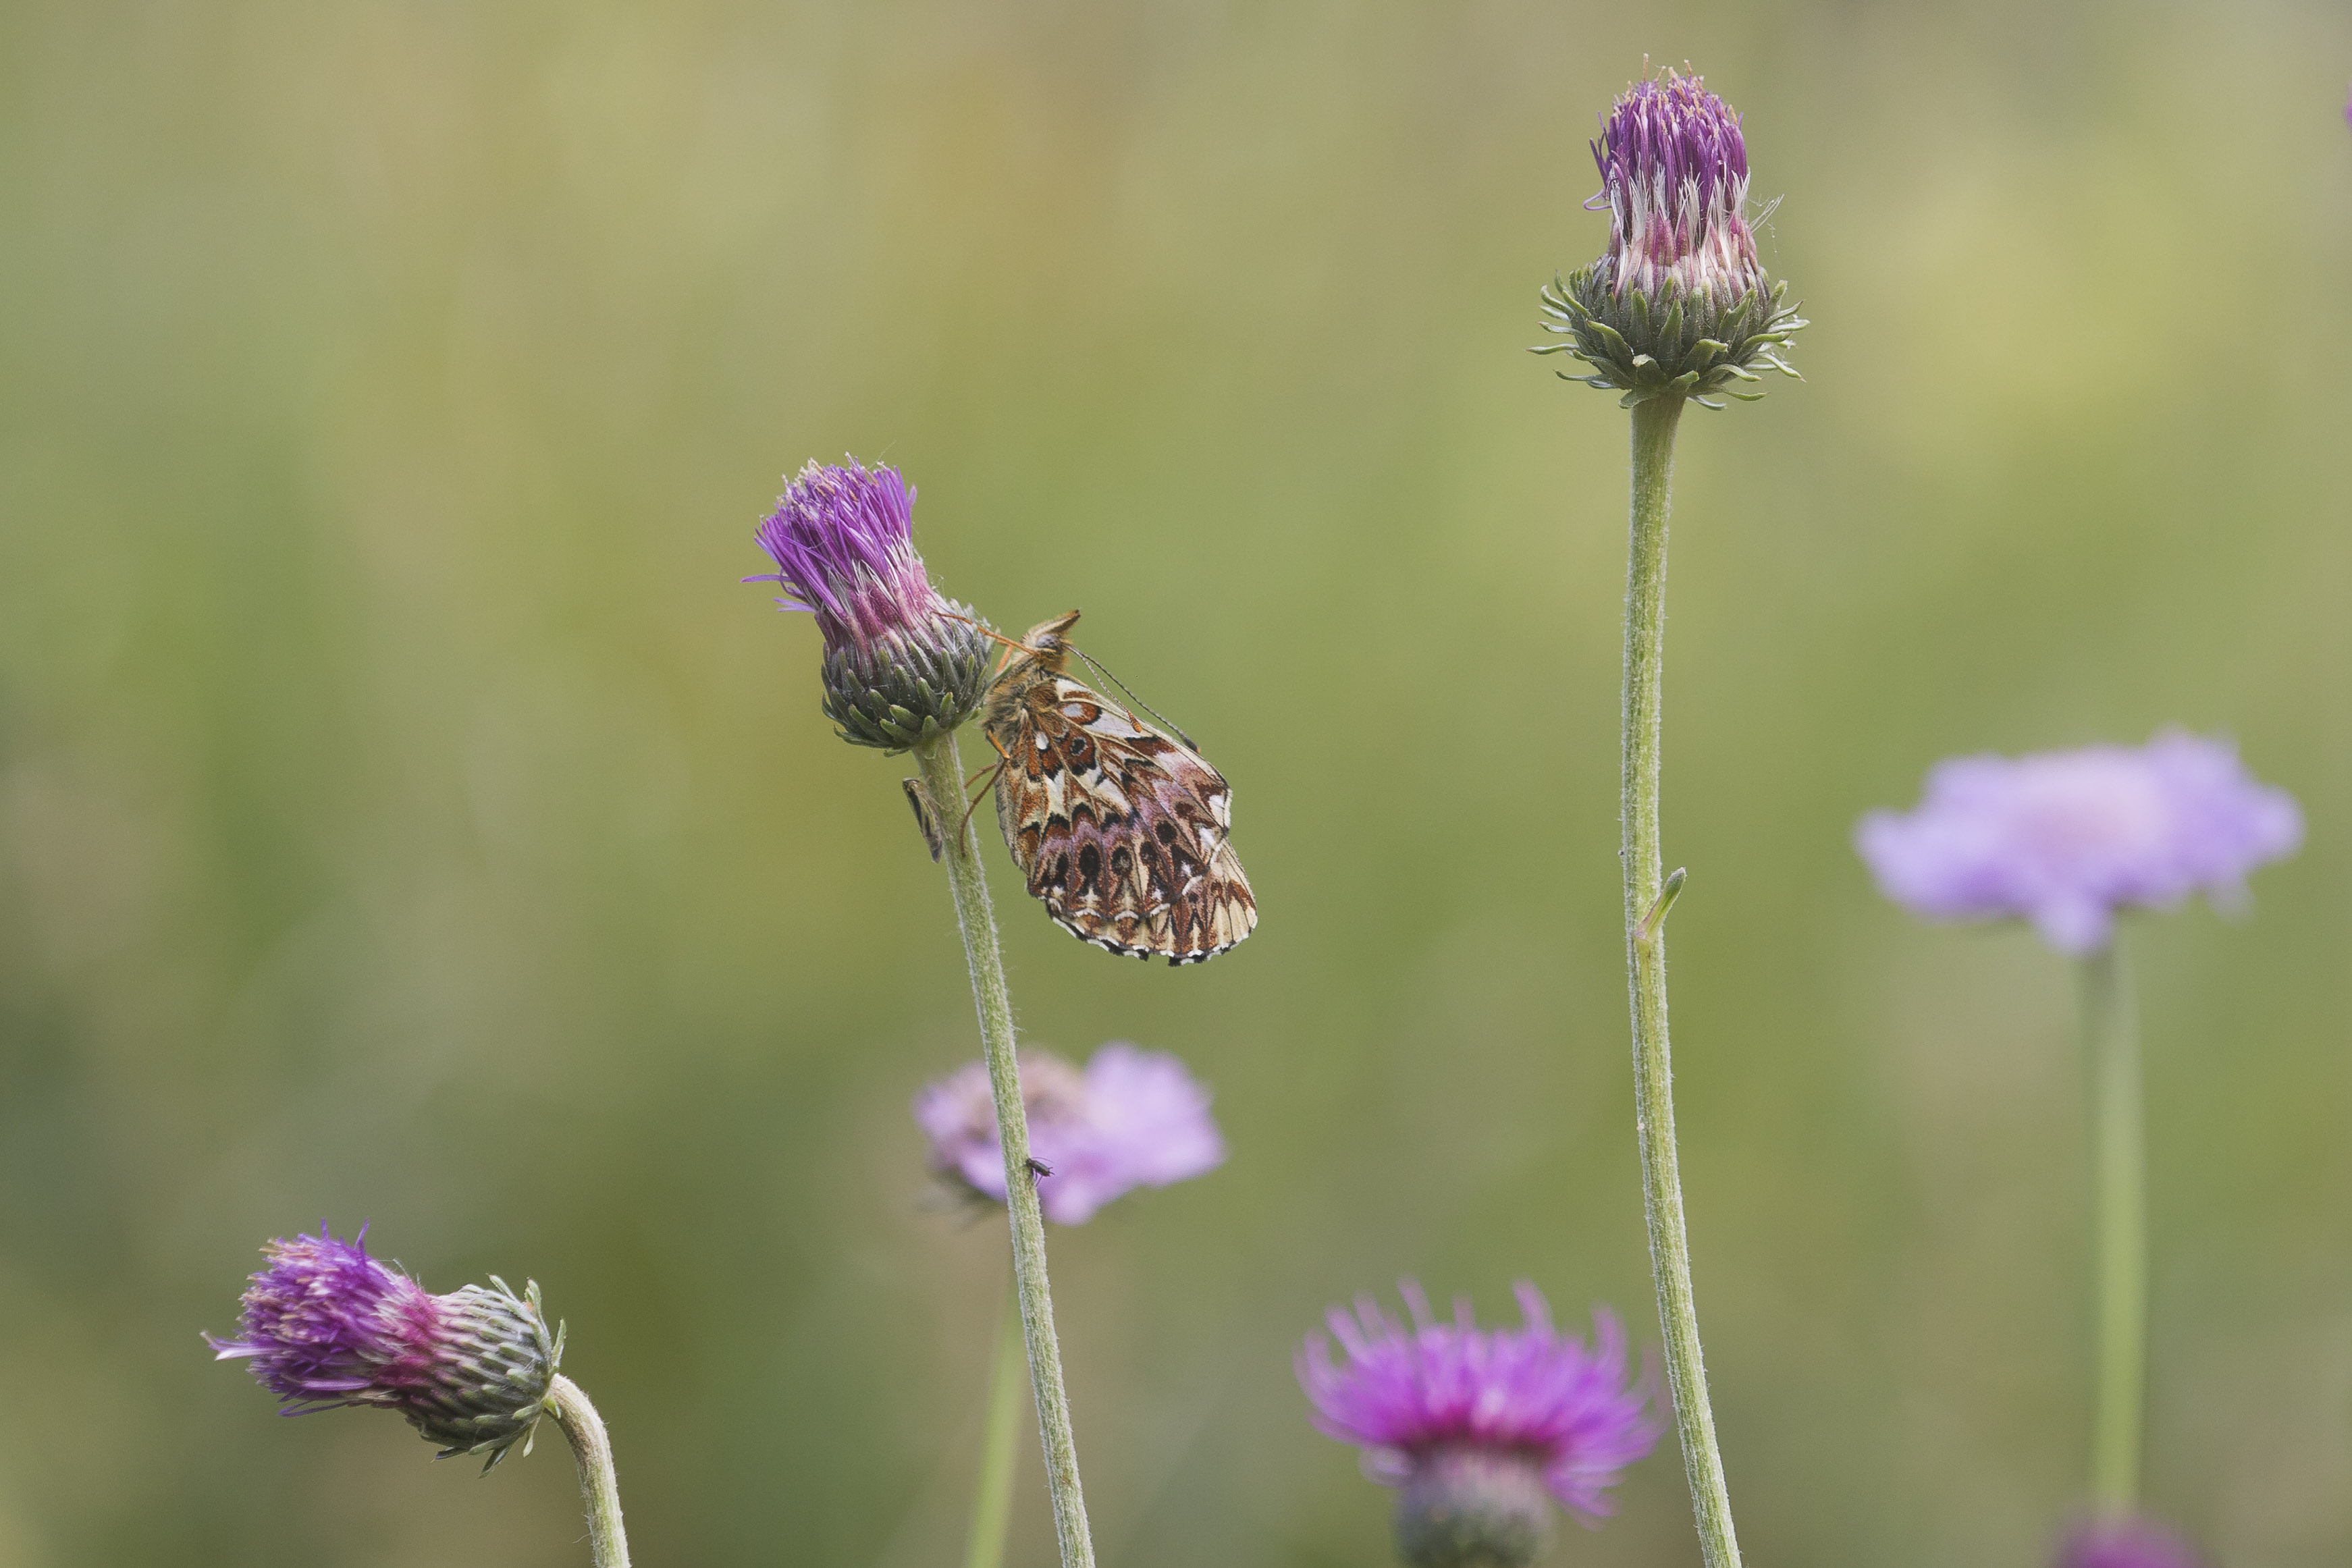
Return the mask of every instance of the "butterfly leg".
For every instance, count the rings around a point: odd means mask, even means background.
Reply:
[[[971,800],[958,831],[958,838],[960,842],[981,799],[984,799],[988,791],[1012,760],[993,735],[987,737],[1001,759],[995,764],[981,770],[965,782],[968,789],[974,782],[984,779],[988,783]]]

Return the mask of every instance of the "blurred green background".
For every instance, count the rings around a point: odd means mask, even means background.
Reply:
[[[934,579],[1011,627],[1080,605],[1087,645],[1197,737],[1233,782],[1261,933],[1202,971],[1117,963],[1055,931],[993,860],[1014,996],[1030,1039],[1076,1056],[1114,1037],[1182,1054],[1216,1090],[1229,1166],[1055,1236],[1055,1279],[1098,1545],[1114,1565],[1381,1563],[1390,1500],[1307,1424],[1289,1357],[1326,1305],[1409,1273],[1500,1320],[1524,1275],[1569,1315],[1612,1301],[1654,1341],[1631,1119],[1614,849],[1625,416],[1535,358],[1537,286],[1601,248],[1586,138],[1642,61],[1690,61],[1747,115],[1767,256],[1816,319],[1768,402],[1685,421],[1671,601],[1666,852],[1693,874],[1673,922],[1682,1148],[1714,1388],[1743,1540],[1757,1564],[2032,1564],[2080,1493],[2087,1417],[2084,1121],[2068,972],[2026,934],[1929,929],[1874,896],[1847,832],[1946,753],[2217,730],[2306,806],[2310,841],[2235,924],[2199,909],[2134,927],[2149,1057],[2155,1253],[2149,1498],[2234,1568],[2316,1568],[2352,1557],[2352,497],[2342,364],[2352,351],[2352,22],[2337,5],[1306,4],[49,4],[0,14],[0,1565],[584,1563],[562,1445],[479,1481],[388,1417],[343,1411],[290,1424],[196,1335],[228,1329],[260,1241],[330,1218],[444,1290],[492,1272],[540,1280],[615,1436],[641,1562],[935,1568],[960,1559],[1004,1245],[933,1203],[907,1101],[977,1047],[947,895],[898,796],[906,763],[837,744],[816,709],[814,630],[771,611],[750,533],[790,467],[849,452],[904,466]],[[1664,1452],[1634,1470],[1604,1531],[1566,1531],[1559,1563],[1694,1563],[1679,1467]],[[1034,1458],[1024,1472],[1014,1561],[1045,1563],[1051,1537]]]

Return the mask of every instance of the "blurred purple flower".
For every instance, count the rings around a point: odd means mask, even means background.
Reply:
[[[1658,78],[1636,82],[1616,99],[1592,151],[1601,173],[1613,226],[1603,267],[1616,296],[1638,293],[1664,304],[1669,279],[1679,292],[1727,306],[1746,293],[1765,291],[1765,277],[1745,214],[1749,173],[1739,117],[1696,77],[1683,77],[1670,68]]]
[[[824,639],[825,710],[852,742],[897,751],[960,725],[974,707],[986,677],[991,646],[967,608],[949,601],[933,588],[911,540],[912,488],[888,465],[867,469],[852,458],[841,466],[807,463],[758,530],[757,540],[779,570],[742,580],[777,582],[788,591],[780,607],[813,612]]]
[[[1052,1170],[1037,1178],[1045,1217],[1062,1224],[1082,1224],[1102,1207],[1137,1186],[1162,1186],[1203,1174],[1223,1163],[1225,1150],[1209,1107],[1210,1096],[1176,1057],[1115,1041],[1100,1048],[1083,1071],[1047,1051],[1023,1051],[1019,1060],[1033,1156]],[[938,1174],[996,1202],[1005,1192],[1002,1148],[985,1064],[973,1061],[918,1093],[913,1107],[914,1117],[931,1143],[931,1165]]]
[[[2150,1521],[2127,1517],[2091,1521],[2077,1527],[2066,1538],[2056,1561],[2058,1568],[2200,1568],[2198,1557],[2183,1540]]]
[[[2224,908],[2243,901],[2243,878],[2255,865],[2292,853],[2302,839],[2302,816],[2290,795],[2255,782],[2226,743],[2168,729],[2140,748],[2103,746],[2011,758],[1982,755],[1946,760],[1930,773],[1922,804],[1911,813],[1873,812],[1857,824],[1855,845],[1888,897],[1934,919],[2017,917],[2031,920],[2053,948],[2080,956],[2108,943],[2115,912],[2131,906],[2165,907],[2200,891]]]
[[[549,1336],[533,1290],[527,1300],[470,1285],[448,1295],[431,1295],[419,1283],[366,1254],[362,1239],[342,1243],[322,1228],[319,1236],[274,1240],[265,1249],[269,1266],[254,1275],[244,1296],[240,1339],[208,1339],[218,1359],[250,1359],[255,1375],[295,1416],[342,1405],[394,1408],[447,1454],[489,1450],[492,1464],[535,1427],[561,1352]]]
[[[1297,1377],[1315,1408],[1314,1424],[1328,1436],[1362,1446],[1365,1473],[1381,1484],[1402,1488],[1399,1537],[1415,1561],[1475,1561],[1477,1551],[1497,1552],[1497,1532],[1526,1523],[1523,1500],[1547,1493],[1588,1523],[1612,1511],[1605,1493],[1625,1468],[1648,1454],[1664,1428],[1648,1379],[1630,1374],[1624,1332],[1613,1313],[1595,1312],[1593,1344],[1555,1333],[1544,1297],[1529,1283],[1515,1288],[1525,1322],[1521,1329],[1478,1330],[1466,1300],[1459,1301],[1453,1323],[1435,1322],[1418,1283],[1407,1280],[1400,1288],[1412,1316],[1412,1329],[1386,1316],[1370,1297],[1360,1298],[1354,1317],[1334,1308],[1328,1321],[1348,1360],[1336,1364],[1328,1340],[1311,1333],[1297,1362]]]

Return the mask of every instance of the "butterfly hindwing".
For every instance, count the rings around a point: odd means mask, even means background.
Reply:
[[[1229,840],[1230,791],[1222,777],[1198,755],[1072,679],[1038,672],[997,708],[990,728],[1006,759],[996,788],[1001,827],[1030,892],[1067,931],[1111,952],[1183,964],[1205,961],[1246,937],[1257,919],[1254,896]]]

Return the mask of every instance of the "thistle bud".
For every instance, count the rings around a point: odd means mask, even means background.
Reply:
[[[364,1252],[363,1241],[341,1242],[323,1229],[319,1236],[272,1241],[265,1250],[270,1266],[253,1275],[244,1299],[239,1339],[208,1339],[219,1359],[250,1358],[254,1374],[294,1416],[341,1406],[370,1406],[395,1409],[446,1456],[487,1452],[486,1471],[530,1434],[542,1413],[562,1351],[561,1335],[549,1335],[535,1283],[520,1298],[499,1280],[438,1296]]]
[[[1616,100],[1592,149],[1604,188],[1587,205],[1606,201],[1612,217],[1608,250],[1599,261],[1544,291],[1545,329],[1568,340],[1535,350],[1567,353],[1588,363],[1591,373],[1562,377],[1623,392],[1625,406],[1655,396],[1691,396],[1711,409],[1721,407],[1707,395],[1721,392],[1750,402],[1762,394],[1728,390],[1734,382],[1757,382],[1759,364],[1796,376],[1779,350],[1805,322],[1785,300],[1787,284],[1769,280],[1758,256],[1747,210],[1748,171],[1739,117],[1694,78],[1669,71],[1636,83]]]
[[[845,741],[898,752],[953,729],[972,714],[987,678],[991,647],[969,608],[946,600],[934,590],[911,543],[912,490],[890,466],[866,469],[851,458],[845,466],[809,464],[793,478],[756,537],[779,570],[743,580],[779,582],[791,597],[778,600],[783,610],[812,612],[824,636],[824,709]]]

